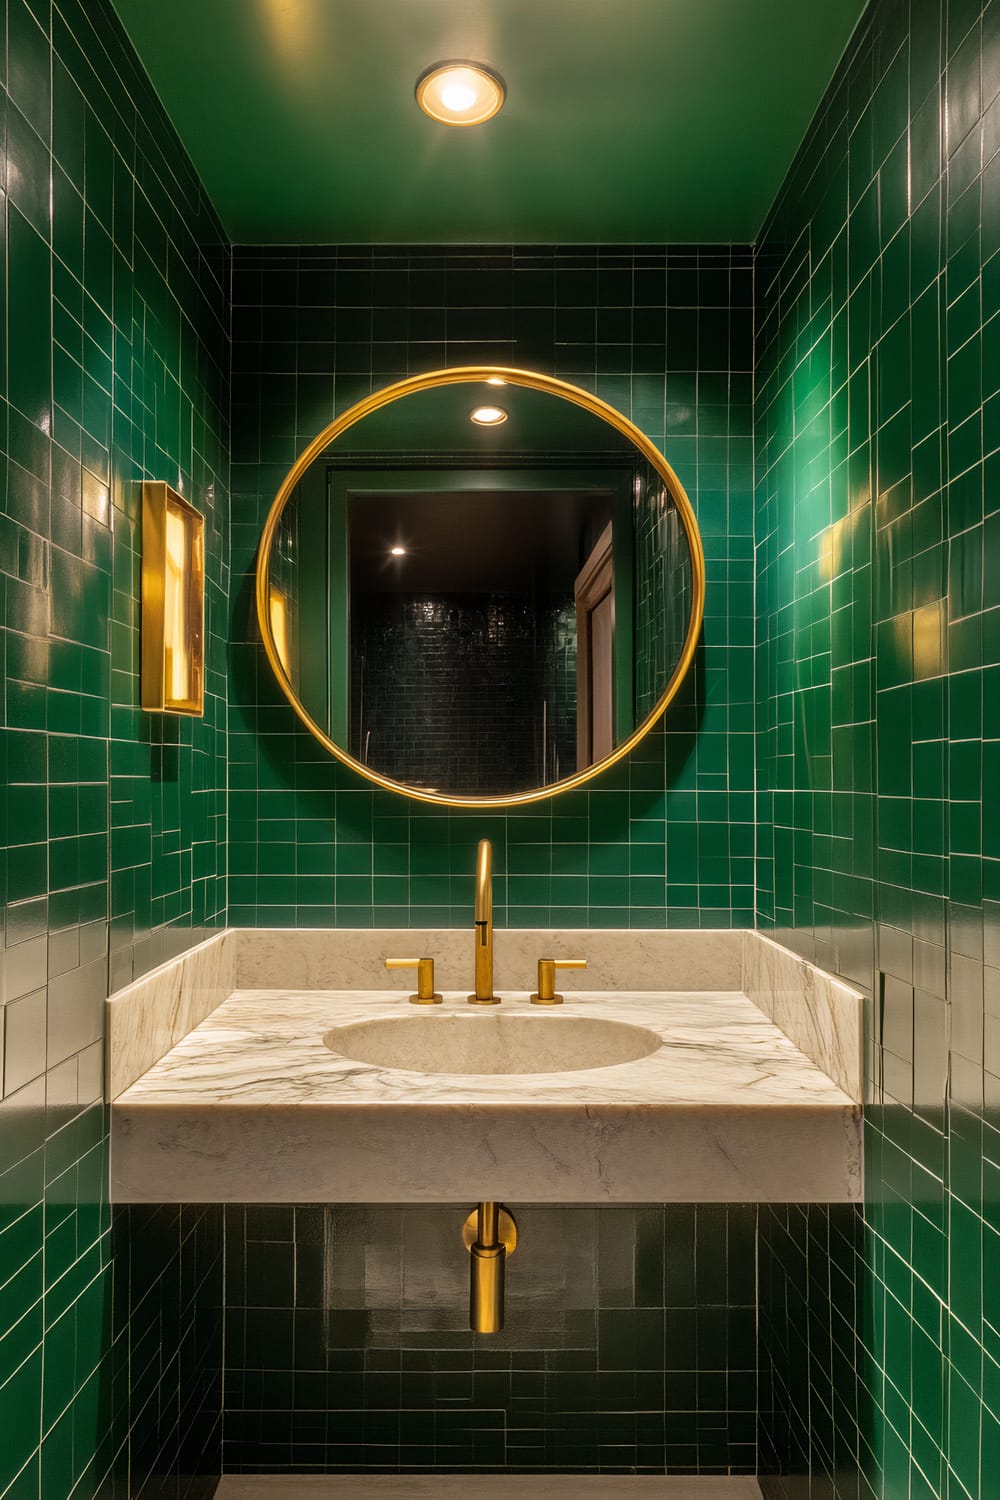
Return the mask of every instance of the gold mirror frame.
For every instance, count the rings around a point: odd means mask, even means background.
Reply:
[[[705,586],[704,552],[694,512],[686,492],[670,463],[633,422],[600,398],[567,382],[526,370],[496,366],[465,366],[427,372],[392,384],[357,402],[320,432],[297,459],[280,486],[267,517],[260,542],[256,581],[257,615],[263,643],[272,670],[286,698],[305,727],[340,762],[373,784],[421,802],[456,808],[494,809],[528,805],[585,784],[624,758],[648,734],[677,693],[693,659],[703,619]],[[491,380],[545,392],[569,401],[607,422],[634,444],[663,480],[678,510],[691,552],[693,585],[691,614],[681,655],[660,699],[631,735],[600,761],[546,786],[504,796],[452,796],[416,789],[371,770],[333,741],[311,717],[295,691],[282,664],[274,637],[270,616],[269,564],[278,522],[300,479],[331,442],[366,416],[407,395],[452,384],[481,384]]]

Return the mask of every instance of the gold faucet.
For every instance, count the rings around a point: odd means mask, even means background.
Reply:
[[[492,902],[492,847],[489,840],[483,839],[478,845],[474,918],[475,932],[475,957],[474,961],[475,993],[468,996],[469,1003],[484,1005],[500,1004],[500,998],[493,993],[493,931]]]

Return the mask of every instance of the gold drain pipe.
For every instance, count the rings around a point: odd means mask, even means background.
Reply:
[[[501,1205],[492,1201],[483,1201],[467,1218],[463,1227],[463,1241],[471,1256],[470,1279],[470,1327],[474,1332],[488,1334],[498,1333],[504,1326],[505,1263],[508,1256],[513,1254],[517,1239],[516,1223],[509,1212]]]

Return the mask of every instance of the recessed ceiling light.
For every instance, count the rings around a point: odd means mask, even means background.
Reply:
[[[399,545],[395,545],[390,548],[390,555],[394,557],[402,557],[406,555],[406,548]]]
[[[470,415],[470,420],[478,425],[489,426],[496,426],[506,421],[508,417],[508,412],[499,406],[484,405],[473,409]]]
[[[431,118],[448,125],[467,126],[481,124],[498,113],[505,100],[505,86],[498,76],[482,66],[466,62],[453,62],[434,67],[421,76],[416,85],[416,99],[421,109]]]

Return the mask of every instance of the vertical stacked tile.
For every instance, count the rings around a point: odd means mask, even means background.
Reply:
[[[175,1218],[160,1243],[158,1345],[128,1344],[129,1285],[138,1292],[147,1274],[118,1251],[108,1206],[102,1063],[103,1000],[109,990],[225,921],[225,607],[228,593],[228,331],[226,242],[197,179],[105,0],[6,0],[0,9],[8,43],[1,68],[6,266],[1,283],[8,377],[0,408],[0,627],[5,673],[0,709],[2,964],[0,1010],[0,1494],[92,1495],[109,1476],[138,1494],[146,1472],[194,1472],[179,1438],[211,1384],[213,1314],[201,1315],[220,1240],[201,1211]],[[205,720],[155,722],[138,708],[139,480],[169,480],[207,514],[208,690]]]
[[[231,917],[237,925],[456,925],[470,919],[475,843],[484,834],[495,842],[498,920],[512,926],[748,926],[753,906],[752,469],[751,442],[752,274],[748,248],[443,248],[417,247],[234,251],[233,364],[234,495],[230,817]],[[664,729],[653,733],[624,766],[587,788],[510,814],[486,816],[424,806],[379,793],[336,765],[300,727],[269,675],[252,617],[251,578],[261,524],[280,482],[297,453],[334,415],[371,390],[418,371],[474,362],[529,366],[579,383],[618,406],[664,448],[693,497],[707,552],[708,596],[704,643],[696,670]]]
[[[839,1231],[821,1215],[770,1215],[763,1221],[770,1332],[781,1466],[845,1496],[977,1496],[993,1493],[1000,1450],[1000,1305],[991,1268],[1000,1252],[997,1001],[1000,994],[1000,838],[995,791],[1000,752],[1000,242],[1000,4],[877,0],[867,11],[762,234],[757,258],[756,525],[758,608],[759,920],[785,942],[863,987],[870,997],[866,1203],[859,1233],[843,1232],[834,1271],[822,1251]],[[790,1335],[785,1312],[816,1281],[828,1288]],[[800,1340],[799,1380],[785,1376],[788,1335]],[[793,1478],[773,1481],[774,1495],[800,1493]],[[845,1299],[856,1299],[856,1327],[841,1317]]]

